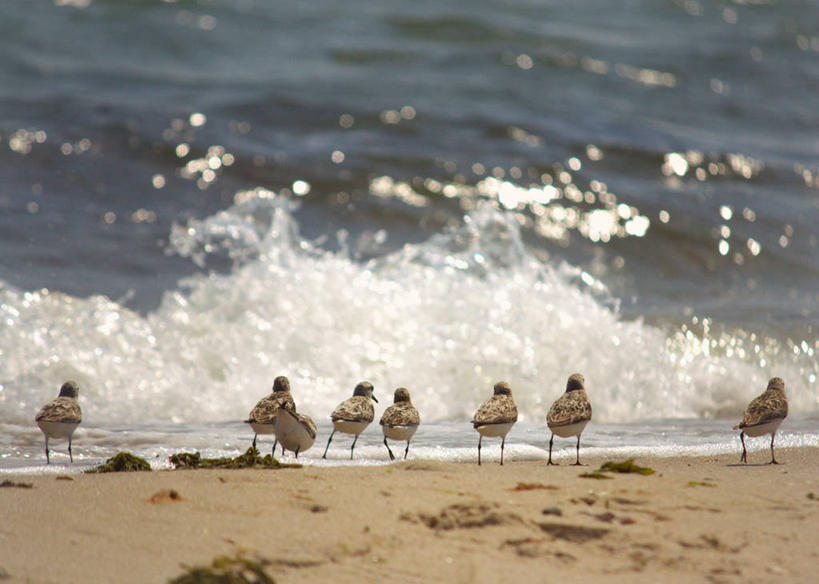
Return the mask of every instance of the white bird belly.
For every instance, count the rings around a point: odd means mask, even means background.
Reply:
[[[70,438],[74,431],[79,426],[79,422],[63,422],[45,421],[41,420],[36,422],[41,430],[50,438]]]
[[[783,421],[783,419],[780,419],[749,427],[741,428],[741,431],[750,437],[757,437],[766,434],[775,432]]]
[[[589,421],[583,421],[573,424],[558,426],[549,426],[550,431],[555,435],[563,438],[575,436],[579,436]]]
[[[276,428],[275,433],[279,442],[286,450],[304,452],[312,446],[315,440],[315,436],[311,435],[307,428],[285,410],[281,408],[277,414],[275,424]]]
[[[417,425],[407,425],[393,426],[383,425],[382,428],[384,436],[389,439],[401,441],[407,441],[411,439],[418,427]]]
[[[275,434],[275,423],[269,423],[247,422],[249,424],[256,434]]]
[[[479,426],[475,428],[481,436],[490,437],[505,437],[514,424],[516,422],[509,422],[511,423],[489,424]]]
[[[338,431],[349,434],[359,435],[369,424],[369,422],[363,421],[355,421],[337,420],[333,422],[335,430]]]

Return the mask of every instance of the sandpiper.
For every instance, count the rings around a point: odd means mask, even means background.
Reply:
[[[304,452],[312,446],[315,440],[317,429],[313,420],[308,416],[297,413],[286,405],[282,405],[276,412],[275,423],[275,431],[278,442],[282,445],[283,452],[286,449],[294,452],[297,459],[299,452]]]
[[[740,424],[734,426],[733,430],[741,430],[740,436],[743,448],[741,462],[747,463],[747,453],[744,439],[745,435],[755,437],[771,433],[771,460],[769,464],[779,464],[776,460],[774,454],[774,442],[775,434],[782,421],[787,417],[788,407],[784,380],[778,377],[774,377],[769,380],[766,390],[760,395],[751,401],[744,413]]]
[[[501,381],[494,385],[494,395],[483,403],[476,412],[471,422],[480,435],[478,447],[478,464],[481,465],[481,445],[482,437],[502,437],[500,465],[503,465],[503,460],[505,441],[505,436],[517,420],[518,414],[517,407],[512,395],[511,388],[508,383]]]
[[[379,402],[373,394],[373,385],[369,382],[363,381],[356,386],[352,397],[342,402],[331,414],[331,418],[334,428],[329,438],[322,458],[326,458],[329,446],[336,431],[355,435],[351,450],[350,458],[353,459],[353,451],[359,435],[372,421],[374,417],[374,409],[371,401]]]
[[[258,434],[275,434],[276,411],[285,404],[295,412],[296,407],[290,391],[289,379],[285,376],[277,376],[274,381],[272,393],[261,399],[251,411],[245,423],[249,423],[254,431],[253,447],[255,448]],[[279,439],[275,439],[273,447],[273,456]]]
[[[585,381],[583,375],[576,373],[568,378],[565,393],[552,404],[547,416],[547,424],[552,433],[549,442],[549,452],[548,465],[556,465],[552,460],[552,452],[553,440],[555,435],[563,438],[577,436],[576,454],[576,465],[580,466],[579,451],[581,434],[585,427],[592,417],[592,408],[585,389]]]
[[[387,438],[406,441],[406,447],[403,459],[407,458],[410,442],[420,423],[420,417],[410,398],[410,393],[408,389],[402,387],[395,390],[394,397],[394,403],[385,410],[381,418],[380,423],[384,436],[384,443],[388,451],[390,460],[395,460],[394,455],[387,442]]]
[[[34,418],[45,437],[45,451],[48,465],[50,464],[49,445],[49,438],[67,438],[70,461],[73,462],[72,443],[72,434],[82,421],[82,413],[78,401],[79,387],[75,381],[67,381],[61,387],[58,397],[44,405]]]

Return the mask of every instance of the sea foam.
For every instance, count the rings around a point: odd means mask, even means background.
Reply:
[[[395,387],[407,386],[426,421],[466,420],[500,378],[511,382],[523,421],[539,423],[573,371],[585,374],[596,421],[621,422],[643,419],[737,415],[775,373],[787,380],[792,413],[811,414],[819,409],[814,393],[815,359],[778,350],[766,357],[715,352],[712,340],[683,331],[668,331],[621,317],[604,284],[572,265],[543,263],[525,249],[515,217],[486,200],[465,217],[460,227],[366,262],[354,261],[346,251],[332,252],[300,237],[290,200],[263,189],[238,192],[233,206],[205,219],[173,227],[169,249],[204,267],[215,257],[233,263],[230,271],[209,271],[181,281],[154,312],[142,316],[104,297],[77,298],[51,291],[21,291],[0,282],[0,423],[26,423],[66,378],[78,380],[86,419],[126,424],[140,421],[197,422],[243,419],[256,401],[269,391],[275,375],[289,375],[299,409],[315,417],[326,416],[363,378],[374,382],[376,396],[389,403]]]

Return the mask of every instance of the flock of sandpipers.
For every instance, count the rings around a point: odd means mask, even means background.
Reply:
[[[296,412],[288,378],[281,375],[274,380],[273,391],[258,402],[246,421],[254,431],[253,445],[255,449],[258,434],[275,434],[274,455],[277,443],[285,450],[293,451],[296,457],[314,445],[317,432],[316,425],[310,417]],[[584,377],[577,373],[568,378],[565,392],[552,405],[546,418],[550,432],[548,465],[553,465],[552,452],[554,437],[576,437],[576,465],[581,465],[579,455],[581,434],[592,416],[592,408],[585,387]],[[780,377],[770,378],[766,390],[749,404],[735,430],[739,430],[743,449],[740,462],[747,462],[745,435],[753,437],[771,434],[771,464],[777,464],[774,453],[774,441],[776,430],[789,413],[784,382]],[[61,386],[59,396],[44,406],[34,418],[45,436],[45,453],[49,464],[49,439],[68,439],[68,453],[73,463],[72,434],[83,418],[78,401],[79,387],[74,381],[68,381]],[[502,466],[505,437],[518,418],[518,410],[508,383],[501,381],[494,385],[494,394],[477,409],[471,423],[479,435],[477,464],[481,464],[482,437],[498,437],[502,438],[500,462]],[[330,416],[333,427],[322,458],[326,458],[329,447],[336,432],[354,435],[350,451],[351,460],[358,437],[374,419],[373,401],[377,402],[371,382],[363,381],[356,385],[352,396],[337,406]],[[410,392],[404,387],[395,390],[394,403],[385,410],[380,421],[390,461],[396,459],[387,440],[407,441],[404,456],[406,460],[410,442],[420,424],[420,417],[410,398]]]

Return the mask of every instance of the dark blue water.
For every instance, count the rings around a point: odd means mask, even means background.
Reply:
[[[819,11],[815,3],[601,2],[396,2],[370,3],[227,1],[190,2],[6,1],[0,9],[0,136],[7,145],[19,131],[44,132],[44,142],[1,150],[0,231],[3,249],[2,280],[29,290],[45,286],[79,295],[101,292],[116,298],[134,289],[130,304],[145,309],[190,266],[161,253],[172,222],[209,215],[226,204],[239,188],[259,185],[278,190],[301,178],[313,185],[302,212],[302,231],[311,235],[346,227],[357,233],[382,226],[389,231],[390,247],[426,237],[460,216],[459,205],[435,195],[424,211],[383,204],[368,194],[368,180],[382,174],[400,180],[477,182],[476,163],[520,185],[542,184],[541,176],[556,177],[573,156],[583,165],[570,179],[585,191],[592,180],[603,182],[618,202],[633,206],[653,222],[645,238],[618,238],[604,245],[591,243],[574,229],[550,238],[530,231],[529,243],[551,254],[593,267],[639,312],[678,315],[687,308],[741,325],[765,326],[813,339],[817,320],[817,198],[819,99]],[[187,160],[203,156],[211,145],[223,145],[236,159],[203,188],[179,173]],[[675,152],[703,158],[680,175],[663,173],[664,158]],[[720,226],[730,227],[728,254],[719,255]],[[207,117],[203,126],[190,127],[189,116],[197,111]],[[413,119],[386,120],[407,105]],[[175,147],[190,143],[190,155],[177,158]],[[598,147],[602,160],[588,160],[589,144]],[[151,187],[156,173],[166,178],[162,190]],[[761,245],[759,256],[749,252],[749,237]],[[723,204],[734,212],[728,222],[718,212]],[[343,114],[353,116],[350,129],[338,124]],[[341,165],[331,162],[336,149],[345,155]],[[668,224],[657,220],[662,209],[670,213]],[[148,210],[149,223],[134,212]]]
[[[0,422],[23,425],[68,376],[77,379],[99,426],[106,415],[134,423],[143,417],[169,422],[239,420],[282,371],[304,387],[307,411],[321,420],[360,378],[370,377],[388,395],[394,385],[424,386],[420,402],[435,420],[468,417],[496,378],[509,378],[521,392],[522,415],[534,424],[574,370],[584,370],[601,419],[735,417],[773,374],[786,377],[795,415],[815,415],[819,308],[819,7],[815,2],[593,1],[313,2],[227,1],[8,0],[0,4]],[[36,448],[28,428],[18,432],[27,448]]]

